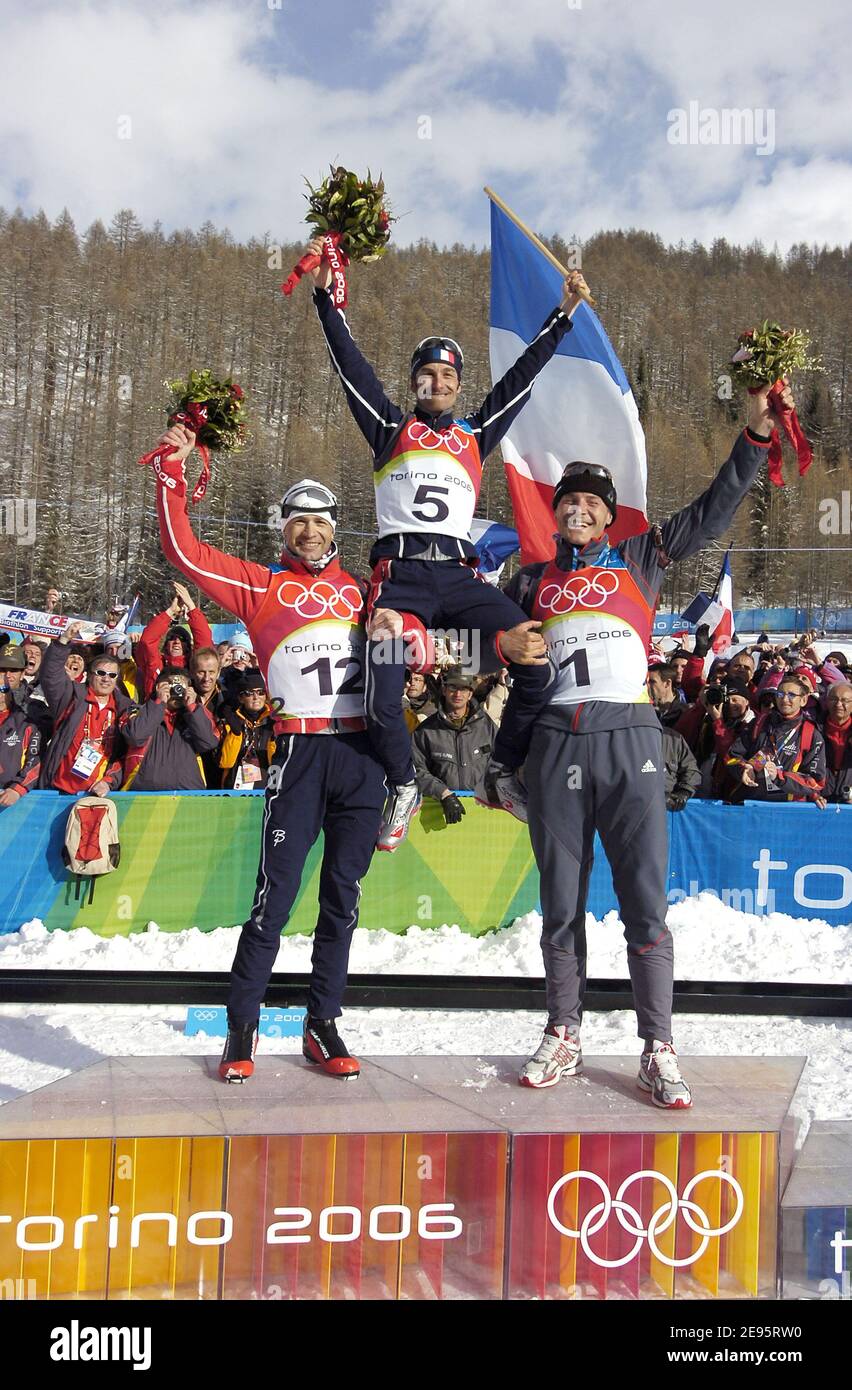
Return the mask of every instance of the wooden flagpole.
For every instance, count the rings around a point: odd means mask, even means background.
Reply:
[[[541,240],[508,206],[489,186],[484,186],[484,192],[510,219],[560,273],[564,277],[569,273],[554,254]],[[595,299],[584,293],[579,296],[592,307],[596,307]]]

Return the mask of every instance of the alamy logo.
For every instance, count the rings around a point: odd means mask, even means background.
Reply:
[[[652,761],[648,759],[641,769],[641,773],[655,773],[657,770]]]
[[[772,156],[775,151],[775,108],[702,108],[697,100],[691,100],[688,108],[674,108],[667,113],[667,139],[671,145],[753,146],[757,156]]]
[[[133,1361],[133,1370],[149,1370],[151,1365],[151,1327],[107,1327],[81,1326],[79,1320],[73,1319],[69,1327],[56,1326],[51,1331],[50,1358],[55,1361]]]

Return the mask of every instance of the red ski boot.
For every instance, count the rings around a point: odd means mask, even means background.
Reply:
[[[327,1074],[347,1079],[356,1079],[360,1074],[360,1062],[350,1055],[338,1033],[334,1019],[318,1019],[307,1015],[303,1032],[303,1054],[307,1060],[321,1067]]]
[[[225,1045],[219,1067],[219,1076],[223,1081],[231,1083],[244,1083],[254,1072],[254,1058],[258,1037],[258,1023],[246,1025],[233,1025],[229,1024]]]

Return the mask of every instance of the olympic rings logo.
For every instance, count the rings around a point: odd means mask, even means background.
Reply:
[[[319,580],[307,586],[288,578],[278,587],[277,598],[282,606],[293,609],[302,620],[313,620],[329,615],[341,621],[352,621],[360,617],[364,603],[364,598],[357,586],[344,584],[339,589],[328,581]]]
[[[744,1208],[744,1196],[741,1186],[731,1174],[721,1169],[702,1171],[688,1182],[680,1199],[672,1180],[656,1170],[643,1170],[626,1177],[613,1198],[606,1183],[594,1172],[578,1170],[562,1176],[550,1190],[547,1205],[549,1221],[561,1234],[579,1240],[586,1256],[599,1267],[613,1269],[629,1264],[637,1255],[645,1238],[653,1255],[664,1264],[673,1268],[689,1266],[701,1258],[708,1246],[710,1238],[724,1236],[738,1223]],[[555,1209],[556,1198],[567,1184],[585,1179],[598,1187],[603,1199],[586,1213],[578,1230],[567,1227],[558,1219]],[[736,1206],[733,1216],[722,1226],[713,1229],[707,1214],[691,1197],[696,1187],[708,1178],[728,1183],[735,1194]],[[597,1256],[590,1247],[588,1240],[604,1226],[614,1209],[621,1227],[636,1239],[633,1247],[625,1256],[610,1260]],[[669,1200],[652,1214],[646,1228],[638,1211],[623,1198],[629,1187],[643,1179],[652,1179],[665,1186]],[[697,1249],[684,1259],[670,1258],[659,1249],[656,1239],[674,1223],[679,1211],[690,1230],[702,1237]]]
[[[550,583],[544,586],[538,594],[538,605],[543,610],[561,614],[570,613],[578,607],[596,607],[618,590],[619,584],[617,576],[612,571],[604,571],[590,578],[580,574],[570,575],[563,584]]]
[[[453,428],[439,434],[423,422],[415,420],[410,423],[407,433],[410,440],[423,450],[431,450],[444,449],[458,457],[466,451],[467,441],[463,432],[458,432]]]

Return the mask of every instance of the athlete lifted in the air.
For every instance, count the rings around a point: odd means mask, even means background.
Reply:
[[[499,442],[528,399],[536,378],[572,326],[570,319],[586,286],[578,270],[565,277],[562,304],[553,310],[535,339],[474,412],[458,418],[454,413],[461,386],[464,353],[453,339],[437,336],[424,339],[413,352],[409,371],[414,400],[407,411],[393,403],[352,338],[346,319],[325,290],[332,276],[325,260],[313,271],[315,304],[331,359],[354,417],[372,450],[379,537],[370,555],[372,569],[367,666],[367,712],[370,732],[381,752],[392,783],[377,847],[392,851],[403,839],[419,802],[409,735],[402,709],[405,668],[402,643],[391,644],[403,631],[404,615],[413,614],[423,625],[479,634],[510,671],[513,683],[510,703],[522,713],[538,710],[547,670],[544,643],[508,596],[478,578],[476,553],[468,535],[481,483],[483,460]],[[520,759],[500,728],[494,749],[498,762],[516,767]],[[316,239],[309,250],[321,256],[323,243]]]

